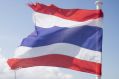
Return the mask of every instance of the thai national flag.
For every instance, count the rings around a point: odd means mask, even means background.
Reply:
[[[98,25],[98,21],[102,19],[103,15],[102,11],[100,10],[95,10],[75,9],[62,9],[57,7],[53,5],[49,5],[49,6],[43,4],[37,3],[35,4],[30,4],[29,6],[35,11],[33,15],[33,18],[36,26],[35,27],[35,31],[28,36],[29,37],[24,38],[20,46],[20,47],[17,48],[15,53],[15,57],[12,58],[8,60],[8,63],[11,68],[12,69],[23,68],[37,66],[50,66],[61,67],[75,70],[94,74],[101,75],[101,62],[102,42],[102,27]]]

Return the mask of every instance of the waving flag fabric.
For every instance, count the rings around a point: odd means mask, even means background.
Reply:
[[[12,69],[23,68],[37,66],[50,66],[61,67],[75,70],[94,74],[101,75],[101,62],[102,42],[102,27],[100,27],[97,23],[103,16],[103,14],[101,10],[94,10],[74,9],[62,9],[57,7],[53,5],[49,5],[49,6],[43,4],[37,3],[35,4],[30,4],[29,6],[35,11],[33,15],[33,19],[35,23],[35,31],[28,36],[29,37],[24,38],[20,46],[16,49],[15,53],[15,57],[8,60],[8,63],[11,68]]]

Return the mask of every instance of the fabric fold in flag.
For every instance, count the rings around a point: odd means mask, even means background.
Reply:
[[[60,17],[64,19],[72,20],[77,21],[85,21],[90,19],[94,19],[98,18],[103,17],[103,13],[102,10],[92,10],[78,9],[63,9],[59,8],[54,5],[53,4],[48,6],[43,4],[37,3],[35,4],[29,4],[30,7],[36,12],[47,14],[48,14]]]
[[[98,51],[102,51],[102,47],[101,49],[102,44],[100,38],[102,38],[102,29],[98,27],[88,26],[76,27],[72,28],[60,27],[44,28],[40,28],[36,26],[37,33],[36,31],[26,38],[24,39],[23,40],[21,44],[21,46],[36,47],[44,46],[56,43],[67,43],[72,44],[83,47],[89,49],[95,50]],[[33,36],[36,35],[36,34],[38,33],[38,35],[37,36]]]
[[[15,56],[7,61],[11,69],[24,68],[38,66],[49,66],[60,67],[74,70],[79,71],[90,73],[98,75],[101,75],[101,59],[102,45],[102,41],[103,29],[102,27],[98,25],[98,21],[102,19],[103,17],[103,12],[100,10],[96,10],[76,9],[64,9],[57,7],[54,5],[46,6],[48,5],[37,3],[35,4],[29,4],[30,7],[35,11],[33,15],[33,19],[36,26],[35,27],[35,31],[33,32],[28,36],[22,40],[21,45],[17,48],[15,52]]]

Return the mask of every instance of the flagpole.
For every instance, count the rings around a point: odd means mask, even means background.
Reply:
[[[16,70],[14,70],[14,79],[17,79],[16,72]]]
[[[96,79],[101,79],[101,76],[96,76]]]
[[[97,0],[95,3],[96,4],[96,8],[97,10],[102,9],[102,4],[103,4],[102,0]],[[96,79],[101,79],[101,76],[99,75],[96,76]],[[97,24],[100,25],[101,22],[102,22],[101,20],[98,20]],[[102,58],[101,58],[101,61],[102,61]],[[102,57],[102,56],[101,57]]]
[[[97,10],[102,9],[102,4],[103,4],[102,0],[96,0],[96,8]]]

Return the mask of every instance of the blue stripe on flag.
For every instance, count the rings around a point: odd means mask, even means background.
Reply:
[[[89,26],[85,25],[87,26],[77,27],[68,28],[64,27],[57,27],[57,26],[49,28],[45,28],[37,27],[36,25],[36,28],[35,33],[34,31],[31,35],[30,34],[27,38],[23,39],[21,46],[33,47],[37,47],[44,46],[56,43],[68,43],[83,47],[89,49],[98,51],[102,51],[102,28],[91,26]]]

